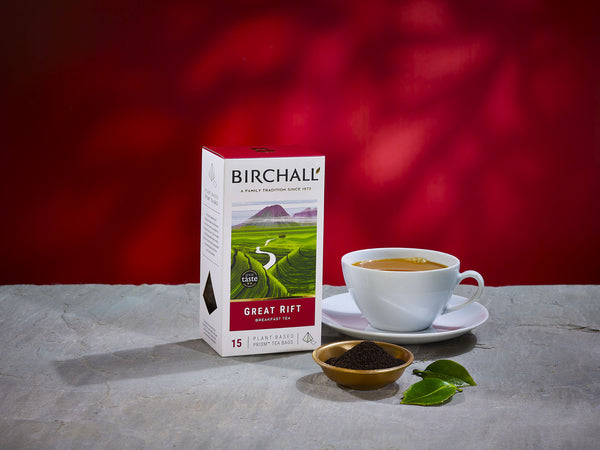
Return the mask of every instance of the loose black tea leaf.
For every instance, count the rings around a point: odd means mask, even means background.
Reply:
[[[338,357],[333,357],[324,362],[330,365],[343,368],[361,370],[371,370],[388,368],[403,365],[406,361],[394,357],[387,352],[382,347],[371,341],[363,341],[358,344]]]

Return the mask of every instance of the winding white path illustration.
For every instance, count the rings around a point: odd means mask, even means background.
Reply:
[[[263,265],[264,269],[267,270],[274,265],[276,261],[276,257],[273,253],[260,250],[260,246],[259,246],[257,247],[256,248],[256,253],[269,255],[269,260],[267,263]],[[268,239],[263,246],[267,246],[269,242],[275,239],[276,238],[271,238],[273,239]]]

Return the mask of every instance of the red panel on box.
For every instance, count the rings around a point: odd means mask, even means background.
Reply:
[[[236,301],[230,303],[230,331],[236,331],[262,329],[290,327],[313,326],[315,321],[315,297],[307,298],[280,299],[264,300]]]

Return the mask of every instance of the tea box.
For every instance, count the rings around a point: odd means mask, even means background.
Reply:
[[[206,147],[202,149],[200,296],[200,330],[202,338],[222,356],[310,350],[321,344],[321,321],[325,156],[302,146],[247,147],[239,146]]]

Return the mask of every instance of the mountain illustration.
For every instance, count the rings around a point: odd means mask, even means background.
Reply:
[[[303,210],[293,215],[293,218],[316,218],[317,216],[317,209],[315,208],[310,208],[308,207]]]
[[[242,223],[232,227],[235,229],[249,227],[267,228],[276,227],[297,226],[298,222],[293,219],[281,205],[277,204],[275,205],[267,206]]]

